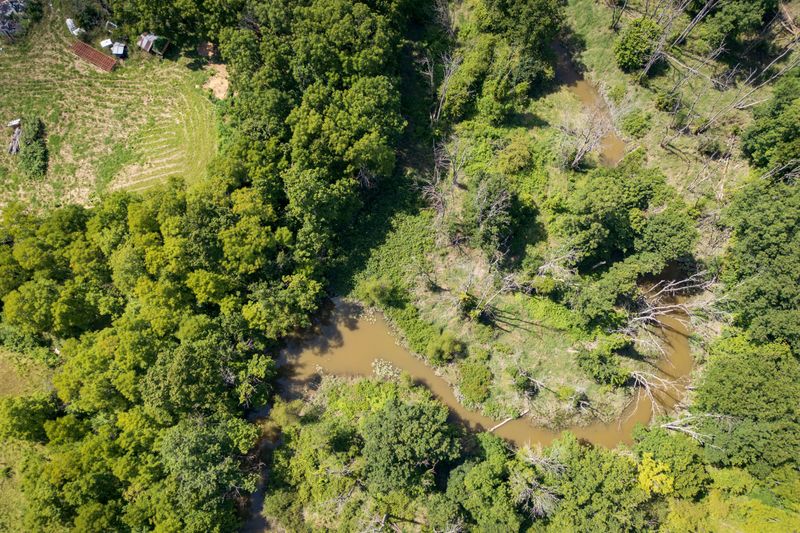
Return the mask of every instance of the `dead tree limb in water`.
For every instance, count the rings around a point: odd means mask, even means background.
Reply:
[[[582,113],[577,125],[565,125],[560,128],[571,141],[573,153],[567,153],[567,165],[572,169],[579,168],[585,157],[600,145],[604,137],[612,131],[613,126],[606,112],[599,106],[594,106],[591,110]]]
[[[660,326],[664,317],[671,315],[682,323],[686,323],[694,316],[701,314],[719,315],[718,305],[726,296],[719,296],[714,295],[706,299],[696,299],[689,303],[678,301],[674,297],[685,294],[702,292],[708,294],[716,281],[714,277],[709,277],[707,272],[703,271],[683,279],[658,282],[646,292],[641,292],[630,304],[628,308],[629,317],[624,325],[614,331],[628,337],[636,342],[642,343],[654,347],[663,353],[662,341],[650,330],[654,327]]]
[[[656,374],[639,371],[632,371],[630,376],[636,386],[651,402],[654,412],[662,412],[665,410],[656,396],[657,393],[669,394],[671,390],[676,393],[679,389],[675,382],[669,379],[658,376]]]

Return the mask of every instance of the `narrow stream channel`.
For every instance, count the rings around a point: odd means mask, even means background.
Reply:
[[[560,43],[556,43],[552,46],[557,58],[555,72],[557,82],[564,86],[575,95],[587,110],[599,109],[602,114],[611,114],[607,103],[595,86],[585,80],[583,74],[578,71],[570,60],[569,53],[564,45]],[[614,167],[625,155],[625,144],[613,128],[602,138],[600,148],[600,158],[602,165]]]
[[[335,307],[320,321],[313,337],[290,344],[281,356],[286,379],[283,384],[286,397],[297,397],[323,373],[341,376],[371,376],[373,360],[383,359],[409,374],[415,381],[427,387],[438,399],[449,407],[454,418],[476,431],[489,430],[500,422],[469,410],[458,402],[449,383],[435,374],[432,368],[404,348],[398,341],[384,317],[379,312],[369,318],[362,317],[360,306],[337,300]],[[622,414],[618,420],[608,424],[599,422],[589,425],[566,428],[581,438],[598,445],[613,447],[620,443],[632,443],[632,430],[637,423],[648,423],[655,407],[646,396],[640,395]],[[663,341],[665,354],[654,364],[662,376],[683,383],[692,369],[687,333],[684,326],[676,315],[663,318],[659,334]],[[518,446],[535,443],[548,444],[563,432],[532,425],[525,417],[510,421],[493,432]],[[677,389],[659,395],[659,404],[670,409],[683,395],[679,384]]]

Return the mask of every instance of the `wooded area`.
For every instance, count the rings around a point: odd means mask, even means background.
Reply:
[[[56,6],[88,29],[112,18],[124,34],[163,34],[187,55],[199,40],[217,43],[231,79],[230,97],[216,102],[223,139],[204,179],[189,183],[174,178],[145,192],[105,191],[90,205],[35,206],[15,201],[3,205],[0,220],[0,345],[22,363],[46,369],[50,385],[21,386],[0,394],[0,496],[21,502],[13,511],[0,505],[0,529],[12,531],[236,531],[261,513],[271,529],[293,531],[792,531],[800,529],[800,151],[800,76],[796,1],[751,0],[364,0],[118,1],[66,0]],[[288,397],[279,361],[288,343],[319,325],[322,310],[333,295],[354,298],[386,315],[399,341],[452,385],[461,404],[499,421],[525,416],[549,429],[625,418],[633,401],[652,399],[653,417],[613,450],[566,433],[551,442],[515,446],[493,433],[499,426],[470,430],[425,386],[386,363],[376,363],[373,377],[319,376],[296,397]],[[669,316],[689,327],[694,367],[686,394],[663,406],[658,397],[679,387],[656,366],[669,349],[658,330]],[[50,117],[23,116],[19,165],[33,177],[47,172]],[[600,102],[587,107],[578,92],[587,86]],[[623,151],[610,158],[610,140]]]

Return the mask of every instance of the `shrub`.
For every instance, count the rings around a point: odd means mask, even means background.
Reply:
[[[378,307],[389,306],[393,306],[398,302],[397,290],[392,281],[386,278],[372,277],[362,282],[358,292],[362,299],[369,305]]]
[[[724,149],[719,139],[712,136],[703,136],[698,143],[698,152],[708,157],[716,158],[722,156]]]
[[[430,341],[426,349],[426,354],[432,363],[439,365],[447,363],[464,354],[466,347],[464,343],[456,338],[453,334],[446,332],[437,338]]]
[[[489,396],[489,389],[492,379],[492,375],[491,371],[483,362],[472,360],[462,362],[459,366],[461,379],[459,388],[465,399],[471,403],[479,404],[485,401]]]
[[[630,340],[620,335],[611,335],[600,340],[597,347],[592,350],[581,351],[578,356],[578,365],[596,381],[601,384],[611,385],[615,387],[622,387],[628,380],[629,374],[620,367],[616,354],[620,350],[627,348],[630,344]]]
[[[467,318],[472,317],[477,307],[478,302],[475,296],[467,292],[463,292],[459,294],[458,301],[458,307],[462,317]]]
[[[19,167],[23,174],[30,178],[41,178],[46,174],[47,170],[49,157],[45,141],[45,133],[44,124],[39,117],[24,117],[22,121],[22,132],[20,140],[19,163]]]
[[[627,114],[622,120],[620,125],[623,132],[627,135],[634,138],[641,138],[650,130],[651,124],[651,114],[641,110],[636,110]]]
[[[656,94],[655,101],[655,105],[658,110],[666,112],[675,112],[681,107],[681,101],[679,95],[675,93],[671,92],[660,91]]]
[[[565,385],[561,385],[556,390],[556,395],[559,400],[564,401],[569,400],[574,397],[576,393],[576,389],[572,387]]]
[[[614,50],[618,66],[625,72],[631,72],[642,68],[646,64],[654,50],[655,41],[658,37],[661,30],[657,23],[650,19],[642,17],[632,21],[626,28],[615,43]]]

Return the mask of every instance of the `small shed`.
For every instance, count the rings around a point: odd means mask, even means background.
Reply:
[[[114,42],[110,52],[115,56],[121,58],[125,56],[126,50],[126,44],[119,42]]]
[[[163,55],[169,46],[169,40],[163,37],[151,33],[141,34],[137,42],[137,46],[147,52],[159,55]]]
[[[114,42],[110,39],[105,39],[101,41],[100,44],[102,48],[107,48],[112,47],[113,43]]]
[[[8,153],[13,155],[18,153],[20,149],[20,142],[22,129],[21,128],[21,119],[15,119],[7,124],[8,127],[13,129],[12,137],[8,149]]]
[[[70,18],[66,18],[66,23],[68,30],[76,37],[86,32],[84,30],[77,26],[74,20]]]

